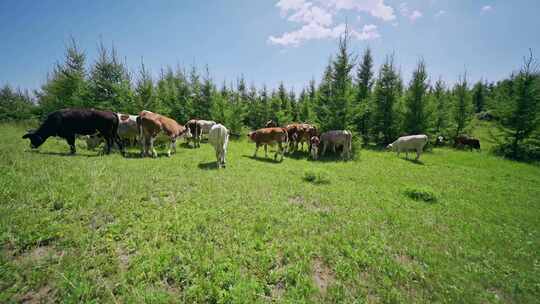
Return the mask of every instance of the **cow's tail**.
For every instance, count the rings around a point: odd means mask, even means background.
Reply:
[[[290,139],[289,138],[287,129],[283,128],[285,138],[284,139],[285,145],[284,149],[284,153],[289,153],[289,143]]]
[[[119,125],[120,121],[119,115],[116,112],[114,116],[113,129],[113,139],[114,141],[117,145],[122,154],[124,154],[124,149],[123,144],[118,134]]]

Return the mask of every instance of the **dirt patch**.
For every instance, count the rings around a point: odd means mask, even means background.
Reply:
[[[51,286],[46,285],[46,286],[41,287],[40,289],[36,291],[32,290],[28,292],[21,297],[20,298],[20,302],[23,303],[31,304],[44,303],[55,303],[55,293]]]
[[[293,196],[288,198],[288,200],[289,204],[301,207],[309,211],[327,213],[331,211],[330,207],[324,206],[318,201],[316,200],[307,200],[303,197],[298,195],[297,196]]]
[[[128,270],[130,261],[132,256],[128,251],[121,247],[117,249],[117,253],[120,270],[124,271],[124,272]]]
[[[497,288],[489,288],[488,291],[489,293],[493,294],[496,299],[502,303],[513,303],[513,301],[507,297],[505,293],[501,290]]]
[[[327,266],[321,258],[318,257],[313,260],[312,265],[312,278],[321,295],[325,295],[328,287],[335,281],[335,275],[331,268]]]
[[[50,245],[40,246],[24,252],[21,254],[15,257],[16,261],[24,263],[25,262],[36,263],[45,259],[50,258],[55,258],[64,256],[64,251],[58,252],[54,247]]]
[[[285,285],[284,283],[280,281],[272,287],[271,292],[271,298],[275,300],[280,300],[285,292]]]

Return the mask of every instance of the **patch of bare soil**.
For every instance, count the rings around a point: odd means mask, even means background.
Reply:
[[[307,210],[315,212],[320,212],[327,213],[331,211],[331,210],[328,206],[323,206],[319,201],[313,200],[308,201],[303,197],[298,195],[296,196],[289,197],[288,202],[293,205],[299,206]]]
[[[332,285],[335,280],[335,275],[331,268],[327,266],[321,258],[318,257],[313,260],[312,265],[312,278],[321,295],[325,296],[328,286]]]
[[[29,291],[21,297],[20,298],[20,302],[23,303],[29,304],[46,303],[55,303],[55,293],[51,286],[45,285],[38,289],[37,291],[33,290]]]

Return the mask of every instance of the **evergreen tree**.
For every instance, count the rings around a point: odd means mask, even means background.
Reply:
[[[433,92],[433,97],[435,105],[435,130],[436,134],[440,134],[444,132],[448,126],[449,115],[448,110],[449,107],[447,94],[445,84],[440,78],[435,84]]]
[[[283,83],[284,82],[280,82],[277,93],[278,95],[281,106],[280,105],[280,110],[278,113],[278,120],[283,126],[292,122],[292,114],[291,103],[290,103],[288,94]]]
[[[42,116],[56,110],[69,107],[79,107],[88,106],[85,102],[88,90],[88,86],[86,80],[85,62],[86,58],[85,54],[78,47],[74,39],[72,39],[66,50],[65,58],[63,64],[57,64],[53,71],[52,76],[48,77],[47,81],[42,87],[40,91],[36,93]]]
[[[260,93],[260,104],[261,120],[261,124],[256,128],[262,128],[265,124],[265,123],[271,119],[270,101],[269,100],[268,93],[266,85],[263,85],[263,87]]]
[[[85,106],[90,106],[98,108],[124,112],[130,112],[135,109],[133,102],[133,97],[131,85],[131,78],[126,67],[118,58],[115,48],[113,47],[109,53],[101,42],[98,48],[98,59],[91,68],[89,80],[89,98]]]
[[[291,110],[290,117],[291,115],[291,121],[294,122],[298,122],[299,118],[299,111],[295,93],[294,88],[291,88],[290,92],[288,97]]]
[[[200,77],[195,66],[192,66],[190,74],[190,94],[189,98],[191,106],[191,112],[189,113],[190,119],[203,119],[203,116],[201,103],[202,95],[201,88]]]
[[[214,102],[212,106],[212,116],[215,121],[222,124],[226,124],[228,115],[228,104],[229,92],[226,85],[225,80],[220,91],[215,93],[215,97]]]
[[[198,115],[195,116],[200,117],[203,119],[212,119],[211,112],[213,101],[215,87],[210,76],[209,69],[206,65],[206,71],[205,75],[201,89],[201,97],[199,101],[196,105],[195,111]]]
[[[499,106],[498,113],[501,118],[499,124],[507,135],[507,140],[506,144],[510,149],[509,153],[512,158],[523,158],[520,149],[521,144],[531,136],[535,132],[540,131],[540,75],[538,67],[531,52],[530,56],[524,59],[524,63],[518,74],[514,77],[510,83],[512,87],[507,94],[505,100],[499,102]]]
[[[371,54],[371,50],[367,48],[363,56],[362,61],[357,70],[357,89],[355,101],[355,105],[353,111],[355,128],[362,136],[364,144],[367,144],[369,140],[369,123],[371,111],[370,98],[373,82],[373,59]]]
[[[313,116],[311,106],[310,98],[308,92],[307,93],[305,88],[300,92],[298,104],[299,111],[299,115],[298,120],[301,122],[307,122],[311,123],[313,120]]]
[[[279,125],[284,125],[284,123],[281,119],[280,115],[281,109],[281,100],[278,95],[276,91],[273,90],[271,94],[270,101],[270,119],[274,121]]]
[[[393,61],[393,56],[387,57],[379,72],[378,78],[375,84],[373,95],[373,109],[372,122],[374,135],[378,143],[387,144],[393,141],[398,134],[397,121],[396,105],[398,101],[399,77],[395,69]]]
[[[428,104],[427,91],[429,86],[427,82],[427,73],[425,64],[423,60],[420,60],[416,68],[413,73],[405,100],[406,107],[405,116],[405,131],[409,134],[421,134],[426,133],[428,126],[428,121],[427,102]]]
[[[332,80],[331,86],[332,86],[333,97],[328,104],[329,114],[329,119],[327,127],[330,129],[339,130],[347,129],[350,118],[350,106],[353,100],[352,79],[351,72],[354,67],[354,62],[355,60],[349,52],[349,42],[350,38],[347,29],[342,37],[339,38],[339,49],[335,59],[332,63],[333,67]]]
[[[329,104],[332,102],[333,96],[332,80],[333,70],[332,63],[332,58],[329,63],[325,69],[323,77],[321,82],[319,85],[317,97],[315,103],[314,109],[316,116],[317,121],[322,132],[332,129],[331,124],[329,124],[330,118],[330,109]]]
[[[158,113],[163,112],[160,105],[159,101],[156,96],[154,89],[153,81],[149,71],[146,68],[142,61],[139,73],[139,78],[135,89],[136,101],[138,108],[142,110],[147,110]]]
[[[247,98],[248,99],[247,114],[244,120],[244,124],[248,126],[252,129],[257,129],[261,125],[263,120],[260,107],[256,88],[253,83],[250,87]]]
[[[454,113],[453,117],[456,125],[456,136],[461,134],[471,118],[471,109],[472,105],[468,89],[468,85],[466,77],[466,73],[457,83],[454,88],[454,96],[455,102]]]

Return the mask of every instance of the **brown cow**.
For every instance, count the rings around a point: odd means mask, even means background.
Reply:
[[[318,158],[319,152],[320,138],[317,136],[312,136],[310,140],[310,153],[311,157],[313,160],[317,160]]]
[[[142,111],[137,119],[137,125],[138,125],[141,143],[141,156],[149,155],[149,150],[151,150],[153,157],[157,157],[157,153],[154,148],[154,142],[159,133],[162,132],[169,137],[171,143],[166,155],[170,156],[173,149],[176,153],[176,138],[183,136],[189,136],[189,130],[172,119],[162,115],[148,111]]]
[[[279,152],[281,155],[281,161],[283,160],[284,154],[288,141],[287,129],[276,127],[274,128],[265,128],[250,132],[248,136],[252,141],[256,143],[256,148],[254,153],[254,157],[257,157],[257,153],[260,146],[263,145],[265,146],[265,157],[268,157],[267,149],[267,145],[277,143],[278,145],[278,150],[274,156],[274,159],[276,159]],[[285,148],[281,145],[285,142]]]

